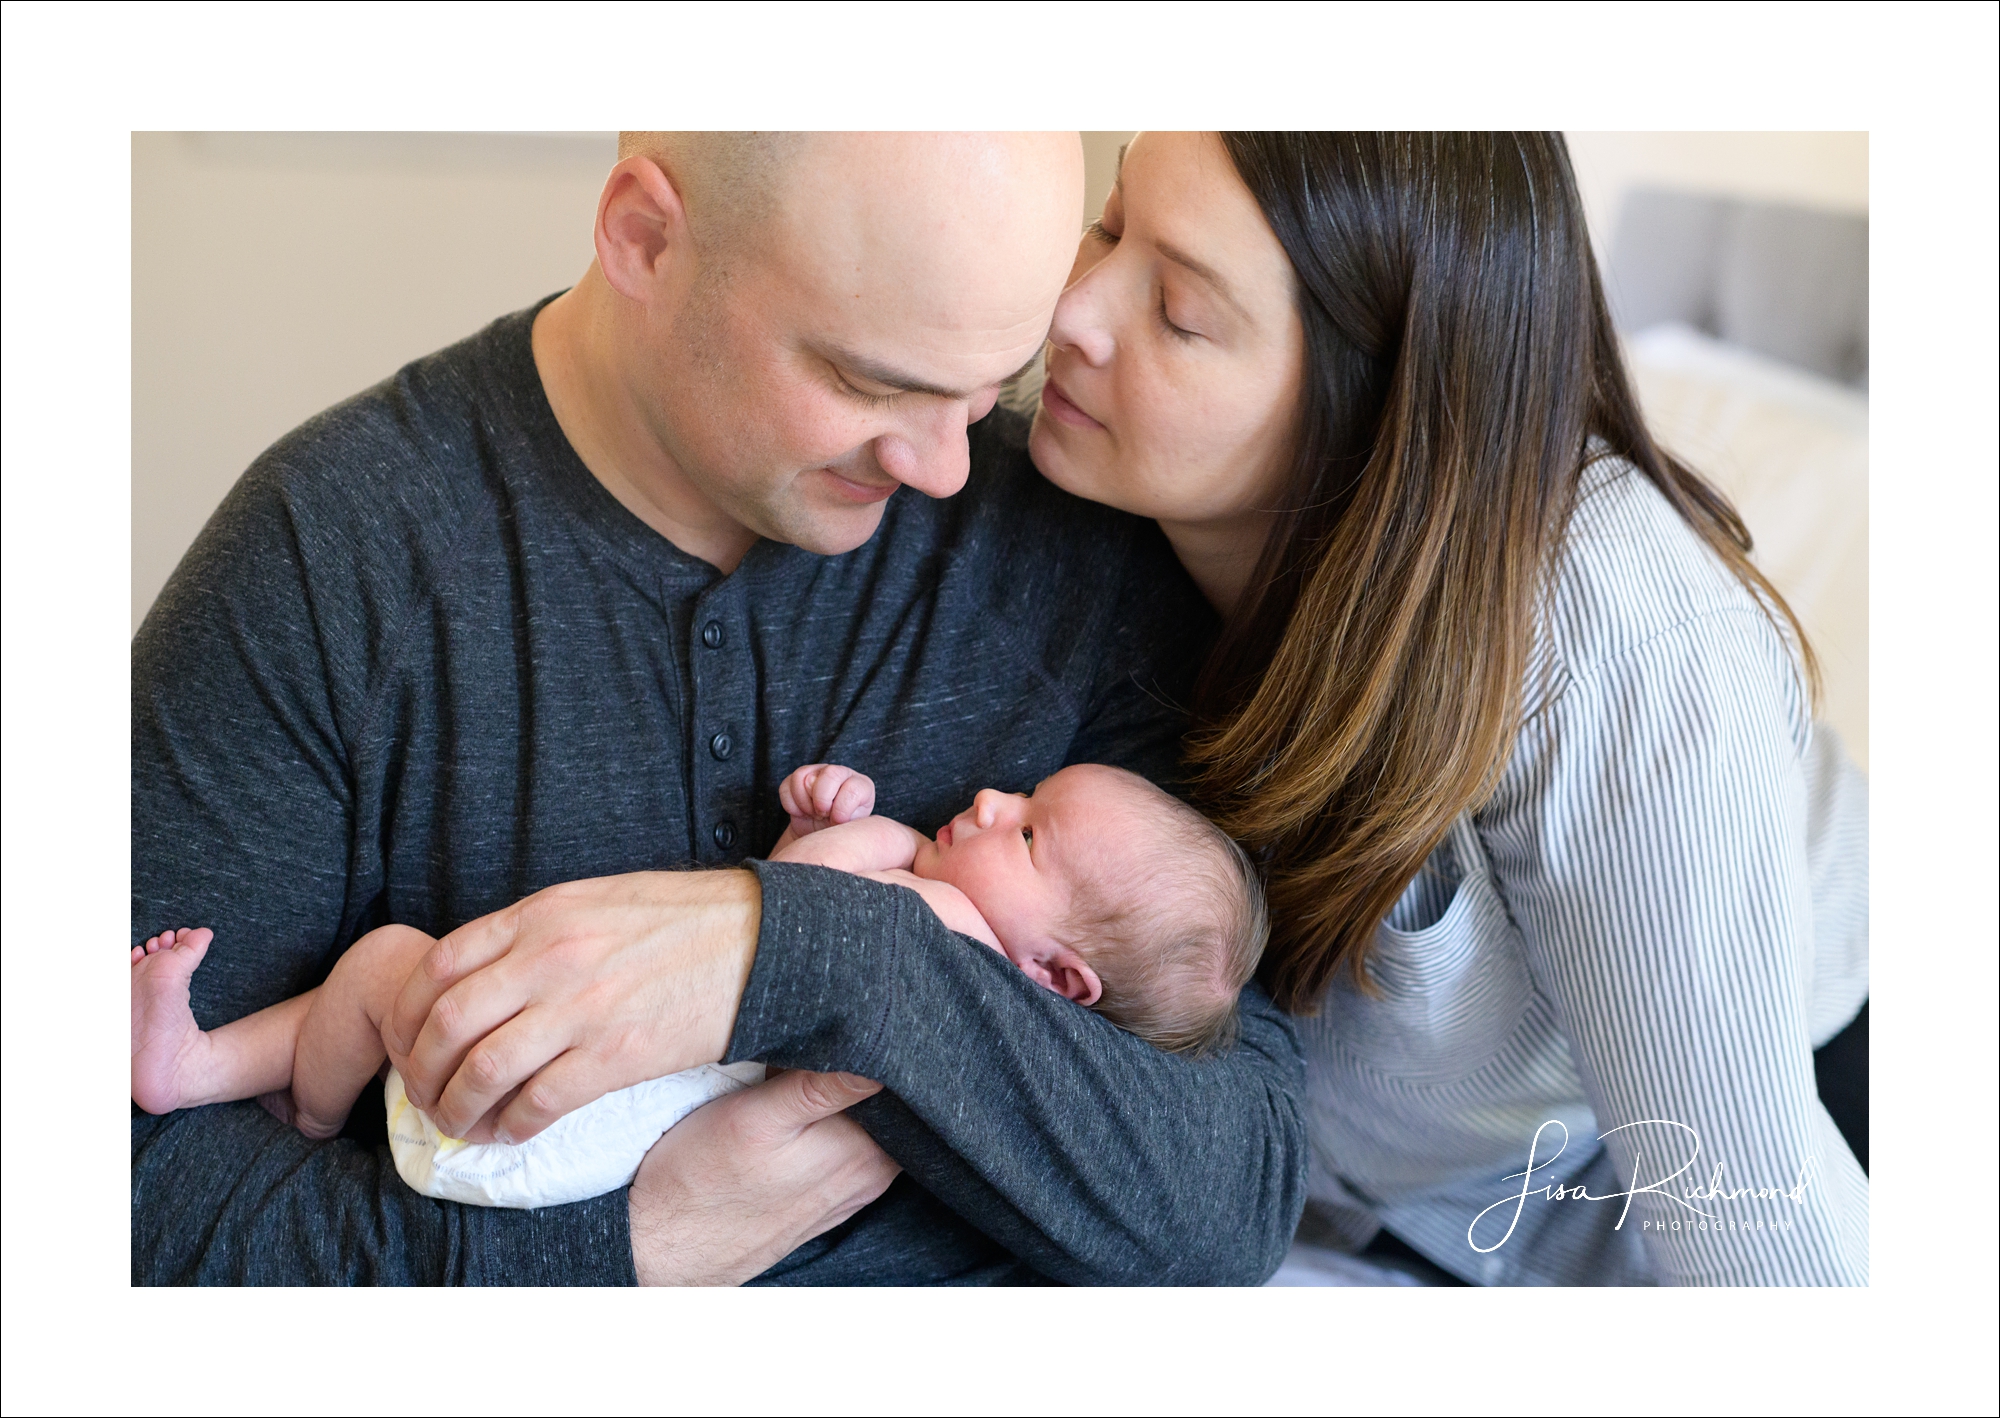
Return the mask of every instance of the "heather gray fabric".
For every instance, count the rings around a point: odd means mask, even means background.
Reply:
[[[1868,219],[1863,216],[1666,190],[1637,189],[1626,197],[1606,273],[1607,291],[1619,327],[1632,330],[1676,320],[1731,342],[1843,382],[1865,386],[1868,369]]]
[[[776,785],[799,762],[841,760],[875,776],[879,811],[925,826],[947,820],[981,785],[1023,790],[1069,761],[1103,761],[1170,776],[1189,676],[1214,622],[1153,525],[1066,497],[1036,476],[1007,414],[975,428],[969,489],[944,503],[898,492],[869,544],[838,558],[760,542],[731,577],[679,552],[620,507],[575,459],[540,392],[523,311],[311,421],[261,457],[217,511],[133,642],[133,942],[168,926],[210,924],[218,936],[192,987],[196,1017],[208,1028],[314,986],[358,934],[391,919],[439,933],[554,882],[639,869],[738,864],[768,849],[784,826]],[[762,865],[764,926],[729,1057],[866,1073],[888,1086],[854,1113],[907,1170],[881,1201],[772,1269],[771,1283],[1258,1282],[1278,1266],[1304,1203],[1302,1067],[1291,1025],[1252,989],[1240,1048],[1206,1063],[1164,1055],[1029,981],[997,954],[946,932],[911,892],[816,868]],[[464,1207],[416,1196],[393,1173],[372,1091],[344,1138],[315,1145],[246,1102],[133,1120],[132,1249],[134,1283],[631,1283],[626,1193],[532,1213]]]

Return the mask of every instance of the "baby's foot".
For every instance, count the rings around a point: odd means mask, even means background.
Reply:
[[[213,931],[203,928],[164,932],[132,951],[132,1099],[148,1113],[165,1114],[187,1105],[200,1095],[209,1049],[207,1036],[197,1028],[190,1006],[189,981],[213,938]]]

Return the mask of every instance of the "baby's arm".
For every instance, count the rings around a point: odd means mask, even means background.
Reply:
[[[916,891],[949,929],[981,941],[997,950],[1001,945],[982,914],[959,889],[947,883],[919,877],[910,870],[918,847],[927,840],[913,829],[887,818],[865,817],[781,843],[770,859],[831,867]]]
[[[959,889],[944,882],[918,877],[911,871],[918,849],[929,840],[913,829],[890,819],[873,817],[874,787],[872,780],[840,765],[814,764],[795,770],[780,787],[780,800],[792,820],[768,859],[824,866],[916,890],[948,929],[977,939],[997,950],[1003,949],[985,918]]]
[[[891,819],[869,816],[795,836],[790,828],[770,856],[770,860],[818,865],[858,874],[896,870],[908,870],[925,838],[914,830]]]

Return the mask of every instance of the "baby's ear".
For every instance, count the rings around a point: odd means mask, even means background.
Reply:
[[[1051,945],[1024,967],[1026,973],[1051,990],[1086,1007],[1094,1005],[1101,996],[1102,986],[1098,975],[1079,953],[1067,946]]]

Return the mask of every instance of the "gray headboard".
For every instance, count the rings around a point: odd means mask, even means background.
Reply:
[[[1865,389],[1868,370],[1868,218],[1861,216],[1676,191],[1641,189],[1629,193],[1619,218],[1605,280],[1614,318],[1622,329],[1637,330],[1662,321],[1680,320],[1719,338]]]

